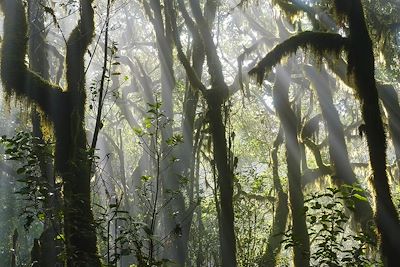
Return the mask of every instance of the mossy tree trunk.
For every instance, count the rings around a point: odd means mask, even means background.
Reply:
[[[338,11],[343,13],[348,19],[350,32],[349,37],[348,60],[350,73],[352,73],[357,93],[360,99],[362,115],[365,123],[366,134],[369,150],[369,154],[373,175],[371,180],[373,188],[376,207],[375,216],[376,223],[380,237],[383,260],[386,266],[397,266],[400,252],[400,225],[397,212],[392,200],[386,169],[386,138],[381,116],[375,78],[373,46],[369,35],[364,16],[363,8],[360,0],[353,0],[349,2],[344,0],[337,0],[335,3]]]
[[[228,150],[222,106],[228,97],[228,87],[224,80],[221,63],[218,56],[216,47],[213,40],[209,26],[207,21],[202,13],[199,2],[191,0],[189,3],[201,37],[205,51],[208,69],[211,79],[211,89],[204,91],[204,95],[208,108],[208,117],[213,143],[213,154],[218,175],[217,181],[218,185],[220,200],[219,199],[220,211],[219,221],[220,229],[220,243],[222,266],[236,267],[236,259],[236,244],[234,226],[233,189],[233,181],[234,177],[232,167],[230,163],[229,156],[230,151]],[[211,0],[208,4],[216,7],[218,3]]]
[[[59,194],[55,187],[55,181],[54,168],[52,159],[41,154],[39,158],[40,164],[40,168],[43,181],[48,185],[47,189],[49,193],[45,199],[44,208],[46,212],[45,217],[44,230],[40,237],[37,248],[39,257],[36,264],[44,267],[49,266],[55,266],[57,261],[57,255],[61,252],[62,244],[56,237],[61,231],[60,218],[57,212],[60,209],[59,204]],[[43,1],[39,1],[29,0],[28,5],[29,37],[29,43],[28,52],[30,69],[40,75],[47,80],[49,79],[49,72],[48,53],[47,53],[44,28],[44,14]],[[32,131],[33,135],[38,138],[43,143],[42,119],[35,107],[32,107],[31,121],[33,130]]]
[[[274,48],[250,73],[256,74],[259,82],[261,83],[265,74],[285,56],[296,52],[301,47],[310,50],[319,57],[333,54],[338,56],[340,51],[345,51],[348,55],[348,71],[352,76],[355,88],[361,104],[361,111],[365,125],[370,161],[373,173],[371,183],[373,188],[376,207],[375,212],[375,220],[379,234],[383,260],[386,266],[397,266],[397,256],[400,252],[400,224],[397,212],[392,200],[386,169],[386,137],[382,121],[375,78],[375,73],[373,48],[365,20],[361,0],[335,0],[334,4],[338,13],[348,21],[349,37],[345,38],[337,34],[321,32],[302,32],[288,39]]]
[[[67,41],[67,54],[66,58],[67,70],[67,82],[68,88],[64,91],[57,86],[50,83],[37,74],[33,72],[26,66],[24,61],[27,50],[27,25],[25,9],[21,0],[5,0],[0,3],[4,14],[4,38],[1,57],[1,77],[6,93],[25,99],[39,107],[53,124],[56,138],[55,165],[56,170],[63,180],[64,186],[64,231],[67,261],[67,266],[100,266],[96,245],[96,235],[90,201],[90,162],[86,146],[86,136],[84,128],[84,112],[86,96],[85,91],[84,55],[91,41],[94,30],[92,0],[80,0],[80,20]]]

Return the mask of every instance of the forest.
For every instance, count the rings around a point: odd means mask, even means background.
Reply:
[[[0,266],[63,267],[186,267],[283,267],[400,266],[400,102],[400,16],[400,2],[396,0],[0,0]]]

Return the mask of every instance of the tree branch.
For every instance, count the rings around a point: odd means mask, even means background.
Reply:
[[[25,63],[25,59],[27,48],[27,24],[25,10],[21,0],[5,0],[0,3],[4,14],[4,36],[1,54],[1,77],[5,90],[8,95],[14,94],[18,97],[25,98],[39,106],[53,123],[57,113],[60,112],[60,107],[56,107],[52,104],[62,98],[65,93],[61,88],[56,85],[50,83],[34,72],[29,69]]]
[[[341,35],[333,33],[317,32],[305,31],[293,36],[274,47],[248,74],[257,76],[257,81],[260,85],[263,82],[264,76],[267,73],[285,57],[295,53],[300,48],[311,51],[316,55],[320,57],[326,56],[328,54],[338,55],[343,50],[347,50],[347,38],[341,36]]]

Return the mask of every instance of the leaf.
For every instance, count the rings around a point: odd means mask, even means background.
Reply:
[[[322,207],[320,203],[318,202],[316,202],[314,206],[311,208],[316,209],[320,209]]]
[[[141,175],[141,180],[145,182],[149,181],[152,177],[149,175],[143,175],[142,177]]]
[[[133,131],[136,132],[134,133],[140,137],[141,136],[143,136],[143,130],[139,128],[133,128]]]
[[[367,201],[369,200],[365,197],[357,193],[352,195],[354,196],[353,197],[357,198],[359,200],[363,201]]]
[[[26,170],[26,168],[24,167],[20,167],[22,168],[17,169],[17,174],[21,174],[25,172]]]
[[[336,204],[334,203],[330,203],[326,205],[327,210],[328,209],[332,209]]]
[[[38,214],[38,219],[43,222],[43,220],[44,222],[46,217],[45,213],[42,212]]]
[[[152,126],[152,122],[151,118],[147,118],[149,117],[145,118],[143,123],[144,123],[145,128],[147,128],[147,129],[151,127]]]

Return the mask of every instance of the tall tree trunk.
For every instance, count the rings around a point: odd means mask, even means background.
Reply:
[[[221,240],[220,241],[222,262],[222,266],[236,266],[236,257],[234,225],[233,194],[233,175],[231,167],[229,163],[225,127],[222,116],[221,103],[213,103],[213,98],[211,93],[207,99],[209,116],[208,116],[213,143],[213,152],[217,170],[218,176],[217,182],[219,190],[220,198],[219,202],[220,206],[220,217],[219,219]]]
[[[400,252],[400,225],[398,215],[395,207],[392,201],[391,194],[386,171],[386,138],[381,117],[375,78],[374,67],[374,58],[372,42],[369,35],[364,16],[363,8],[360,0],[353,0],[349,3],[344,3],[345,0],[335,0],[336,8],[348,17],[350,31],[349,40],[349,70],[353,74],[356,90],[360,99],[362,115],[365,123],[366,134],[369,150],[370,161],[373,172],[372,181],[376,207],[375,216],[376,223],[380,236],[380,240],[383,256],[383,260],[386,266],[397,266]]]
[[[65,110],[69,109],[69,113],[64,113],[63,126],[55,122],[56,137],[59,144],[58,159],[56,158],[57,167],[60,172],[64,182],[64,229],[67,248],[67,264],[71,266],[101,266],[97,256],[96,237],[93,215],[91,208],[90,193],[91,160],[88,159],[89,153],[87,152],[86,137],[84,126],[86,93],[85,90],[85,73],[84,56],[91,41],[94,31],[94,12],[92,6],[92,0],[80,0],[80,12],[81,18],[77,26],[72,32],[67,42],[67,48],[66,63],[67,67],[66,76],[69,95],[66,104]]]
[[[67,44],[67,78],[68,90],[63,92],[61,88],[48,82],[36,73],[31,71],[24,63],[27,47],[27,24],[24,6],[21,0],[5,0],[0,3],[4,14],[4,37],[1,55],[1,76],[6,93],[25,98],[39,107],[54,125],[56,140],[55,165],[57,173],[62,177],[64,184],[64,227],[67,261],[67,266],[100,266],[96,245],[96,235],[90,201],[90,174],[91,166],[86,149],[86,137],[84,129],[84,111],[86,96],[85,91],[84,56],[91,41],[94,30],[92,0],[80,0],[80,11],[81,19],[69,38]]]
[[[61,251],[62,246],[61,242],[57,240],[56,236],[61,233],[60,217],[57,214],[57,210],[60,208],[58,204],[59,200],[59,195],[55,187],[55,181],[54,168],[52,159],[41,154],[39,158],[41,174],[44,180],[48,185],[49,194],[46,196],[46,200],[44,208],[46,212],[45,217],[44,229],[37,243],[41,246],[36,246],[39,258],[37,260],[37,266],[55,266],[57,262],[57,256]],[[44,28],[44,10],[42,1],[37,1],[29,0],[28,5],[29,37],[28,57],[29,55],[30,68],[47,80],[49,79],[49,65],[47,55]],[[42,124],[39,112],[33,106],[31,117],[34,136],[40,139],[41,143],[44,143],[42,129],[41,131]]]
[[[278,152],[279,148],[283,141],[283,132],[281,126],[275,141],[271,155],[273,164],[272,168],[274,189],[276,190],[277,194],[277,204],[273,221],[272,229],[268,239],[267,246],[267,250],[262,257],[260,262],[260,266],[267,267],[272,267],[276,266],[276,258],[280,251],[284,234],[286,227],[289,210],[288,205],[288,197],[287,193],[283,190],[278,171]]]
[[[290,104],[288,95],[290,82],[290,78],[286,72],[282,67],[278,66],[276,69],[276,78],[273,90],[274,105],[283,127],[285,136],[286,155],[288,172],[289,194],[290,204],[292,216],[292,234],[294,245],[294,265],[297,267],[304,267],[309,266],[310,256],[310,251],[309,238],[307,230],[305,209],[304,206],[304,199],[301,186],[300,155],[301,154],[297,137],[297,118]]]
[[[199,2],[191,0],[190,5],[193,15],[198,26],[198,30],[203,41],[207,62],[208,70],[211,77],[211,89],[204,91],[204,96],[206,100],[208,108],[208,116],[213,144],[213,153],[218,175],[218,185],[220,197],[220,234],[221,236],[220,245],[222,261],[222,266],[226,266],[233,267],[237,265],[236,260],[236,244],[234,226],[233,191],[233,181],[234,177],[232,167],[230,163],[226,137],[225,125],[224,124],[222,106],[228,95],[228,88],[224,80],[221,63],[218,56],[215,44],[214,44],[209,25],[202,13]],[[218,3],[211,1],[208,4],[216,7]]]
[[[209,122],[213,144],[213,154],[218,175],[217,184],[220,196],[220,207],[216,207],[221,211],[219,216],[220,246],[222,266],[231,267],[236,267],[236,245],[234,227],[233,192],[233,172],[229,162],[227,142],[222,110],[222,106],[224,102],[228,97],[228,87],[225,83],[222,68],[207,20],[204,17],[200,5],[198,1],[189,1],[195,21],[192,20],[186,11],[182,7],[182,0],[179,7],[187,25],[193,30],[192,34],[197,34],[202,39],[207,60],[208,70],[211,77],[211,89],[207,90],[190,64],[182,50],[182,44],[178,33],[174,7],[172,2],[167,1],[166,5],[169,15],[172,28],[172,34],[177,48],[178,56],[185,69],[188,76],[193,87],[197,88],[203,95],[207,103],[208,108],[207,117]],[[216,1],[210,1],[206,4],[213,5],[217,5]]]
[[[333,182],[339,186],[342,184],[354,185],[358,182],[356,177],[352,169],[348,155],[343,128],[339,115],[334,105],[331,90],[329,86],[327,74],[325,71],[321,71],[321,73],[317,73],[313,67],[309,66],[305,66],[305,72],[317,94],[323,118],[326,122],[328,132],[329,152],[334,171]],[[373,212],[371,207],[367,201],[361,201],[354,197],[353,199],[355,206],[355,217],[362,227],[364,233],[368,235],[373,240],[377,239],[372,229]]]

